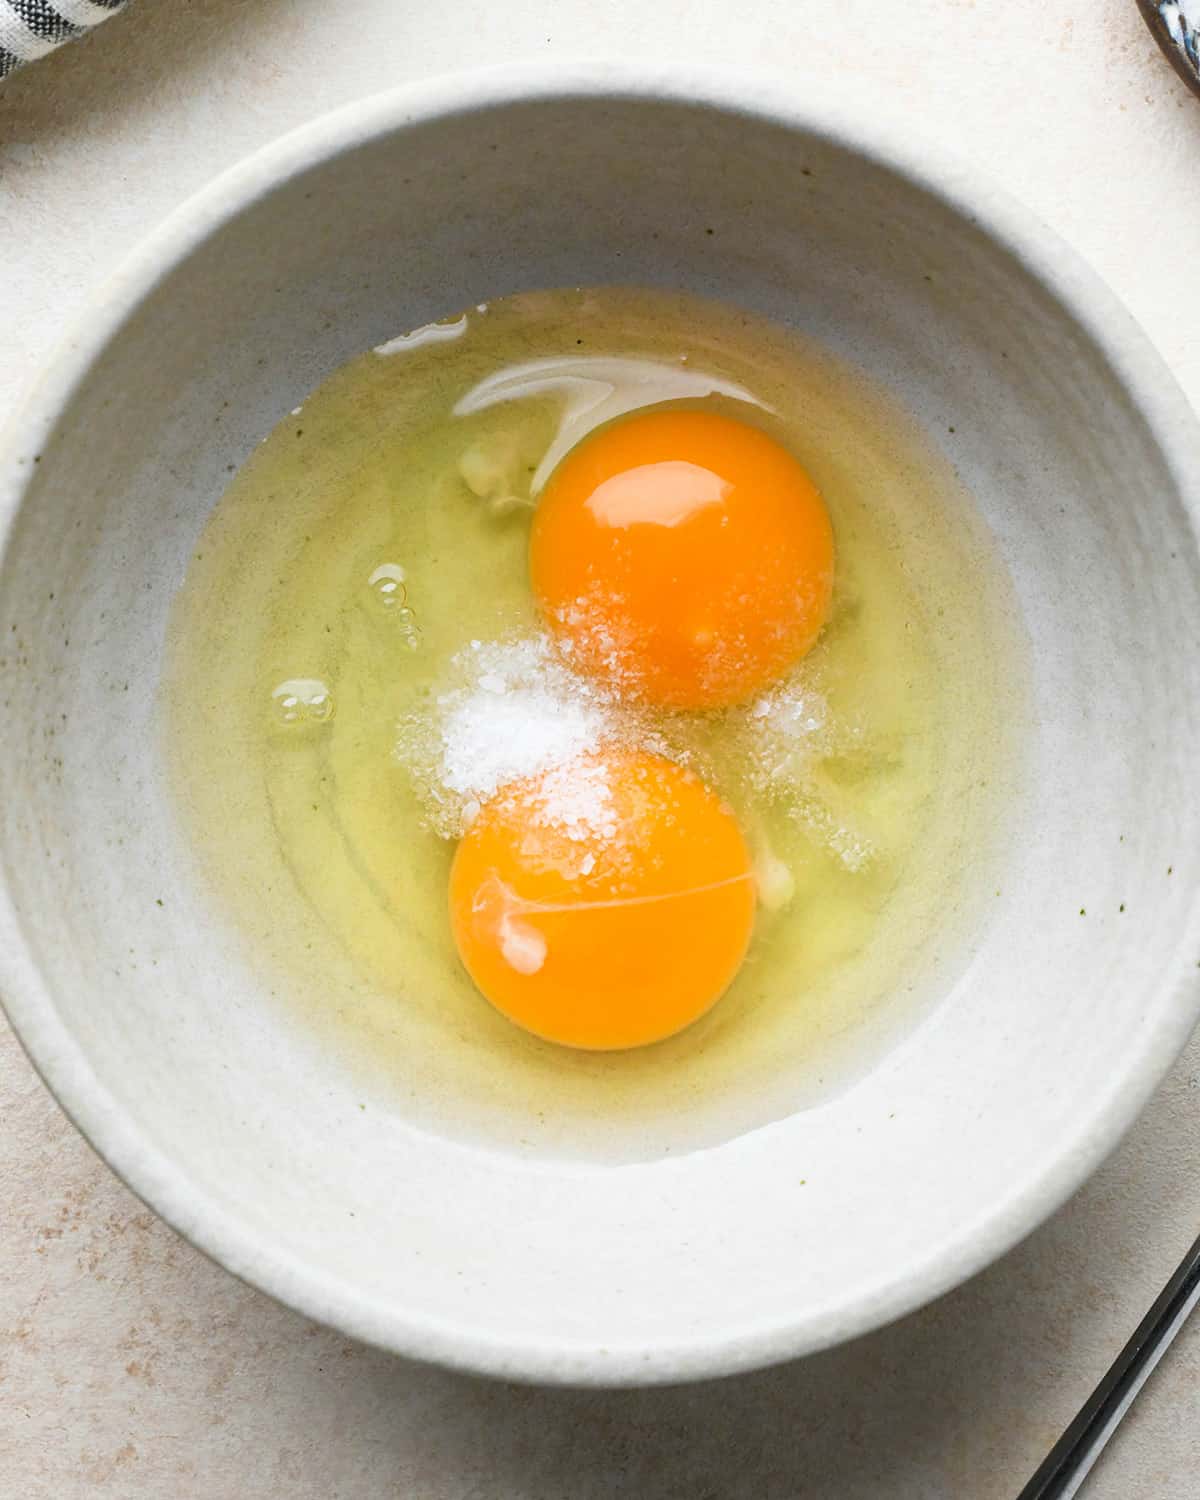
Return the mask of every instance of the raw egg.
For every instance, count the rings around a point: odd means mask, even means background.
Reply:
[[[834,570],[834,537],[823,499],[803,467],[786,449],[759,428],[720,413],[694,409],[658,409],[621,419],[583,439],[557,466],[547,484],[534,517],[530,546],[531,583],[542,612],[572,665],[631,699],[677,708],[707,708],[742,702],[781,675],[813,646],[829,614]]]
[[[484,805],[459,844],[451,871],[449,899],[453,936],[463,963],[483,995],[509,1019],[544,1039],[585,1049],[624,1049],[661,1040],[691,1024],[717,1001],[737,972],[751,938],[756,900],[749,853],[734,814],[694,773],[648,751],[615,749],[589,754],[505,788]]]

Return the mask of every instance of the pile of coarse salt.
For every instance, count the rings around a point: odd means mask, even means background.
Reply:
[[[617,836],[618,826],[607,765],[602,757],[591,756],[555,765],[540,778],[532,808],[533,825],[554,829],[573,842],[590,844],[598,840],[610,841]],[[590,855],[580,873],[588,874],[593,861]]]
[[[410,772],[431,828],[443,838],[460,838],[486,803],[517,783],[540,777],[537,794],[526,810],[538,825],[553,828],[581,846],[581,858],[599,841],[611,841],[619,833],[603,751],[614,747],[647,749],[693,767],[710,780],[710,746],[687,714],[655,719],[649,712],[624,704],[603,684],[571,671],[547,633],[495,641],[473,640],[451,658],[442,689],[431,705],[406,717],[399,725],[395,756]],[[723,770],[714,785],[729,777],[800,824],[850,871],[870,864],[877,852],[871,835],[855,825],[845,801],[822,770],[827,759],[862,749],[857,729],[837,722],[816,680],[804,667],[748,704],[725,711],[720,724]],[[754,832],[763,895],[773,884],[782,894],[789,883],[761,833]]]
[[[633,723],[601,686],[577,675],[564,666],[547,635],[495,642],[473,641],[451,659],[447,683],[430,710],[402,721],[395,753],[413,774],[433,829],[444,837],[460,837],[484,804],[511,783],[548,773],[539,795],[540,815],[579,839],[605,832],[608,789],[602,766],[577,762],[606,744],[635,742]]]

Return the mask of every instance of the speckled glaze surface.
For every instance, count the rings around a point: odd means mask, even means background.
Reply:
[[[180,210],[119,274],[46,379],[11,438],[0,488],[5,797],[0,975],[13,1023],[52,1088],[95,1145],[156,1210],[231,1269],[311,1315],[385,1347],[456,1365],[550,1381],[604,1384],[675,1380],[751,1367],[838,1342],[930,1299],[998,1255],[1054,1208],[1118,1140],[1188,1035],[1198,1004],[1200,845],[1197,498],[1187,471],[1197,426],[1171,379],[1109,292],[1051,235],[957,167],[809,92],[802,107],[772,86],[691,69],[653,72],[569,67],[448,79],[353,106],[263,151]],[[931,430],[956,429],[954,454],[1012,576],[1032,654],[1025,793],[1012,809],[1007,868],[967,969],[922,1028],[858,1086],[824,1107],[684,1159],[602,1168],[462,1148],[409,1128],[402,1116],[363,1111],[344,1078],[278,1022],[195,884],[165,790],[154,722],[157,669],[169,597],[226,471],[318,378],[348,355],[459,304],[522,287],[603,279],[678,282],[802,324],[894,388]]]
[[[1149,27],[1172,66],[1194,91],[1200,94],[1200,0],[1138,0],[1138,5]]]

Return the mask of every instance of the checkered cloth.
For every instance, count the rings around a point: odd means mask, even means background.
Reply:
[[[34,60],[90,29],[113,14],[125,4],[125,0],[0,0],[0,79],[26,62]]]

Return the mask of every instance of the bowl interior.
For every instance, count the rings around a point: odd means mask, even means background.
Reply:
[[[275,153],[188,208],[116,286],[37,403],[9,461],[23,495],[0,573],[4,862],[11,891],[5,988],[18,1029],[65,1104],[136,1188],[224,1262],[310,1312],[401,1350],[545,1378],[681,1378],[799,1352],[867,1327],[952,1283],[1034,1224],[1116,1138],[1184,1037],[1194,1011],[1196,953],[1182,952],[1200,870],[1199,572],[1175,446],[1195,439],[1171,392],[1156,405],[1140,338],[1088,277],[1016,249],[946,197],[832,129],[646,88],[513,97],[499,86],[476,107],[444,108],[462,87],[418,105],[379,105]],[[1011,578],[1030,648],[1023,791],[1007,818],[1005,870],[972,935],[972,959],[916,1033],[841,1097],[710,1150],[652,1163],[589,1166],[454,1144],[374,1109],[264,1001],[271,981],[242,965],[195,881],[164,781],[155,698],[167,611],[199,532],[228,475],[283,414],[347,357],[460,306],[520,289],[614,281],[691,288],[798,326],[869,372],[932,430],[957,429],[954,456]]]

